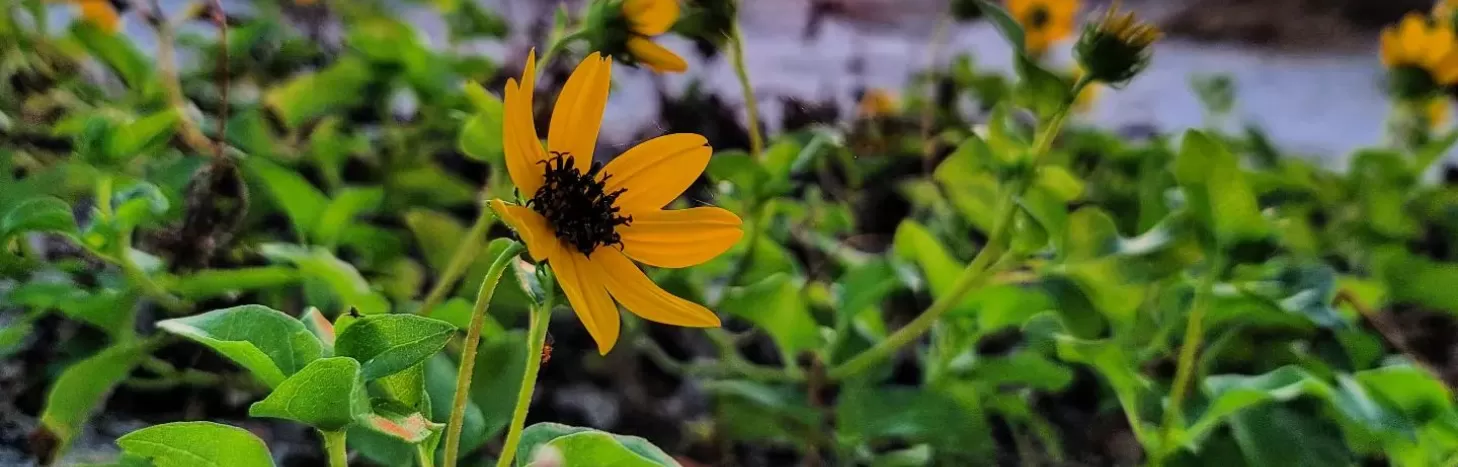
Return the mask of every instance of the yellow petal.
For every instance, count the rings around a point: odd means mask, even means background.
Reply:
[[[705,170],[712,152],[703,136],[689,133],[680,133],[657,137],[635,146],[608,163],[604,168],[602,177],[606,177],[604,192],[609,193],[625,189],[615,203],[626,214],[660,209],[675,199],[695,181]]]
[[[551,118],[548,139],[548,151],[569,154],[575,157],[577,168],[584,169],[590,166],[607,99],[610,83],[611,60],[594,52],[580,62],[563,86],[555,104]]]
[[[681,73],[687,70],[687,64],[683,59],[669,49],[663,47],[644,37],[635,36],[628,39],[627,48],[635,60],[658,73]]]
[[[1404,59],[1408,59],[1421,54],[1425,42],[1427,38],[1425,20],[1419,15],[1415,13],[1409,13],[1402,20],[1399,31],[1402,42],[1401,53]]]
[[[658,267],[679,268],[702,264],[725,252],[743,237],[742,220],[733,213],[718,207],[697,207],[688,209],[644,212],[635,214],[631,223],[618,229],[623,245],[623,253],[639,262]]]
[[[545,218],[530,208],[508,204],[499,199],[490,200],[492,210],[514,229],[526,244],[531,255],[536,261],[543,261],[548,259],[558,250],[562,248],[549,223]]]
[[[540,163],[548,158],[541,145],[540,139],[536,131],[533,113],[533,95],[535,83],[535,53],[533,48],[529,53],[522,77],[520,86],[515,80],[509,80],[505,92],[505,100],[503,114],[503,147],[508,172],[513,182],[524,197],[531,197],[544,182],[544,166]]]
[[[616,307],[604,286],[603,273],[581,253],[574,250],[559,249],[550,260],[559,285],[566,296],[575,313],[598,345],[600,353],[604,355],[612,349],[619,335],[620,321]],[[603,248],[598,251],[614,251],[609,248]]]
[[[646,36],[655,36],[665,33],[676,21],[680,13],[680,8],[677,0],[625,0],[622,6],[622,11],[629,22],[632,32]]]
[[[109,34],[114,34],[118,32],[120,19],[119,14],[108,0],[82,0],[80,6],[82,18],[103,31]]]
[[[1389,27],[1382,30],[1380,38],[1381,46],[1380,50],[1381,54],[1381,60],[1384,66],[1389,68],[1397,66],[1402,63],[1402,53],[1401,49],[1402,45],[1398,31],[1395,28]]]
[[[590,260],[600,268],[608,290],[616,300],[631,312],[643,318],[660,323],[688,327],[720,327],[720,319],[705,307],[670,294],[655,284],[623,254],[611,248],[603,248],[595,252]]]

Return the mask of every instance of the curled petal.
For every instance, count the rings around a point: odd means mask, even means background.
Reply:
[[[542,216],[530,208],[508,204],[498,199],[492,199],[491,204],[492,209],[510,226],[514,229],[526,244],[531,255],[536,261],[543,261],[548,259],[562,248],[560,243],[554,234],[547,220]]]
[[[681,73],[687,70],[687,63],[680,57],[669,49],[663,47],[644,37],[634,36],[627,41],[627,48],[635,60],[658,73]]]
[[[631,312],[643,318],[660,323],[688,327],[720,327],[720,319],[705,307],[673,295],[653,283],[642,271],[620,252],[605,247],[594,253],[590,260],[600,268],[608,290],[616,300]]]
[[[646,36],[654,36],[662,34],[668,31],[676,21],[680,13],[680,8],[677,0],[625,0],[622,5],[622,11],[630,24],[632,32]]]

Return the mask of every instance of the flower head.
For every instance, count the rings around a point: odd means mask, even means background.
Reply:
[[[1085,29],[1075,49],[1078,60],[1094,80],[1117,86],[1126,82],[1145,68],[1150,61],[1151,45],[1162,35],[1156,27],[1138,20],[1132,12],[1117,12],[1120,3],[1116,0],[1099,21]]]
[[[120,24],[120,17],[118,8],[109,0],[71,0],[79,6],[81,18],[88,23],[109,34],[114,34],[118,32]]]
[[[536,54],[530,54],[520,83],[510,79],[505,90],[503,143],[508,174],[526,201],[517,206],[498,199],[491,202],[492,207],[520,236],[535,260],[548,262],[571,306],[605,355],[615,345],[619,332],[618,304],[641,317],[661,323],[692,327],[716,327],[721,323],[715,314],[702,306],[670,294],[653,283],[634,262],[665,268],[679,268],[702,264],[727,250],[742,237],[741,220],[734,213],[715,207],[663,210],[698,178],[707,166],[711,152],[704,137],[694,134],[672,134],[654,138],[624,152],[606,165],[594,162],[594,150],[608,94],[612,61],[594,52],[582,61],[565,82],[552,112],[545,150],[541,145],[533,124],[532,107]]]
[[[1451,28],[1442,24],[1433,24],[1418,13],[1409,13],[1398,25],[1385,28],[1381,34],[1381,58],[1383,65],[1391,71],[1392,91],[1400,98],[1416,98],[1433,93],[1440,87],[1458,83],[1458,48],[1455,44],[1455,34]]]
[[[1079,6],[1079,0],[1007,0],[1007,7],[1010,13],[1024,29],[1024,45],[1029,54],[1036,56],[1041,55],[1055,42],[1071,36],[1074,29],[1075,19]]]
[[[674,52],[655,43],[650,39],[668,31],[678,19],[680,12],[679,0],[609,0],[595,3],[587,16],[587,36],[593,47],[614,58],[629,65],[643,65],[657,72],[682,72],[687,70],[687,63]]]

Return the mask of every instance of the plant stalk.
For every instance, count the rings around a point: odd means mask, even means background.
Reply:
[[[468,398],[469,387],[472,379],[484,318],[495,290],[505,270],[510,263],[523,249],[522,244],[513,242],[494,261],[480,287],[473,310],[463,349],[461,353],[451,414],[447,427],[444,466],[455,467],[459,454],[459,446]]]
[[[1203,320],[1209,305],[1214,286],[1225,266],[1224,254],[1214,252],[1210,264],[1210,268],[1200,282],[1189,313],[1178,359],[1176,373],[1161,429],[1160,442],[1156,452],[1152,457],[1152,465],[1162,465],[1164,459],[1178,448],[1174,439],[1178,425],[1183,425],[1182,406],[1196,369],[1196,357],[1203,338]]]
[[[512,465],[522,434],[526,418],[536,384],[541,364],[541,357],[551,313],[551,303],[550,299],[533,307],[530,329],[529,351],[526,356],[526,366],[509,429],[502,453],[497,462],[497,467],[506,467]]]
[[[323,438],[325,448],[328,455],[330,467],[348,467],[348,456],[346,442],[346,431],[342,430],[332,431],[327,431],[321,430],[320,432]]]
[[[732,24],[732,35],[730,39],[732,47],[732,64],[741,87],[746,108],[751,157],[758,161],[764,147],[764,143],[759,124],[759,112],[756,98],[750,81],[746,64],[742,32],[737,17]]]

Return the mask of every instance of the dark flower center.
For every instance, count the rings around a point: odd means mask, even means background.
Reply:
[[[1029,21],[1030,29],[1037,30],[1041,30],[1048,24],[1051,19],[1051,14],[1045,5],[1037,5],[1029,14]]]
[[[597,247],[605,245],[621,245],[621,237],[616,231],[616,225],[631,225],[632,217],[619,215],[619,208],[613,205],[617,199],[626,189],[619,189],[611,193],[606,193],[604,183],[611,175],[598,180],[597,176],[603,166],[599,163],[592,163],[587,171],[581,173],[575,166],[575,159],[570,153],[553,152],[548,160],[539,162],[545,166],[545,182],[525,204],[547,219],[557,238],[571,245],[584,254],[589,256]]]

